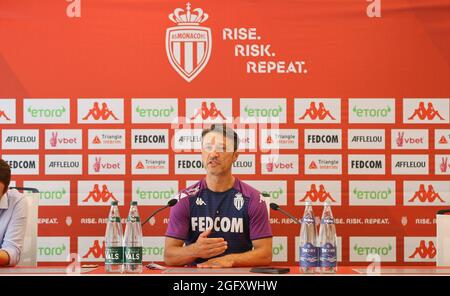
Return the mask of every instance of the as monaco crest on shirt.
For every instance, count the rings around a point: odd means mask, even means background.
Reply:
[[[209,16],[200,8],[193,9],[191,13],[191,4],[187,3],[186,8],[186,12],[180,8],[175,9],[169,16],[170,20],[178,25],[168,28],[166,32],[166,50],[169,61],[172,66],[187,82],[191,82],[203,69],[209,61],[212,45],[212,40],[210,28],[200,26],[201,23],[207,20]]]
[[[243,197],[241,193],[237,193],[235,196],[234,200],[233,200],[235,208],[239,211],[243,206],[244,205],[244,201]]]

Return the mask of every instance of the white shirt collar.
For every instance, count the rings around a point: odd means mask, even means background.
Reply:
[[[8,209],[8,197],[7,193],[5,193],[0,200],[0,209]]]

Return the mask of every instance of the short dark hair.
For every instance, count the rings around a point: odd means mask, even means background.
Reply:
[[[4,184],[5,188],[4,187],[4,192],[2,192],[2,195],[7,191],[10,183],[11,177],[11,169],[7,162],[5,160],[1,159],[0,160],[0,182]]]
[[[239,138],[236,132],[230,127],[226,125],[222,124],[214,124],[207,128],[202,131],[202,143],[204,138],[208,133],[212,132],[216,132],[220,133],[225,137],[229,139],[233,140],[234,147],[234,152],[238,150],[239,142]]]

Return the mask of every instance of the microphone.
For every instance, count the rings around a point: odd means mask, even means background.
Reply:
[[[171,207],[177,204],[178,200],[176,199],[172,199],[168,201],[167,205],[164,206],[158,209],[149,216],[141,225],[142,226],[143,226],[153,217],[161,211],[169,207]]]
[[[275,203],[270,203],[270,208],[276,211],[280,211],[282,213],[287,216],[296,223],[300,225],[301,225],[297,218],[296,218],[291,214],[287,212],[282,209]]]

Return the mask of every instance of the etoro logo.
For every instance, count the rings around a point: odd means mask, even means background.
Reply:
[[[374,255],[380,256],[381,262],[396,262],[396,237],[350,237],[350,262],[364,262],[368,260],[369,256]]]
[[[212,38],[210,28],[200,26],[200,24],[206,21],[210,16],[200,8],[193,9],[191,13],[191,3],[186,3],[186,11],[180,8],[175,9],[174,12],[169,15],[169,19],[178,26],[168,28],[166,32],[166,52],[170,63],[177,73],[183,77],[187,82],[191,82],[204,68],[208,62],[211,54],[212,44]]]
[[[113,201],[117,201],[121,206],[124,202],[124,198],[123,189],[124,184],[123,181],[99,181],[95,182],[89,181],[78,181],[78,204],[87,206],[94,205],[109,205]]]
[[[395,123],[395,99],[349,99],[349,123]]]
[[[241,123],[272,123],[270,124],[286,123],[286,98],[242,98],[240,101],[240,119]]]
[[[259,181],[247,180],[246,183],[255,188],[263,194],[269,194],[271,201],[275,202],[280,205],[287,205],[287,181],[277,181],[269,180]]]
[[[449,99],[403,99],[403,119],[404,123],[449,123]]]
[[[37,237],[37,262],[65,262],[69,261],[70,245],[70,237],[52,237],[49,236],[45,237]]]
[[[366,180],[364,181],[349,181],[349,204],[352,206],[395,206],[396,202],[396,195],[395,197],[396,190],[395,181]]]
[[[295,99],[295,123],[340,123],[340,99],[305,99]]]
[[[132,183],[133,191],[132,200],[137,201],[141,205],[166,205],[168,200],[174,197],[178,190],[178,181],[133,181]]]
[[[165,237],[161,236],[152,236],[150,237],[143,237],[143,261],[148,262],[146,261],[150,261],[157,262],[164,261],[164,251]]]
[[[295,205],[304,205],[305,202],[310,202],[314,205],[322,205],[324,201],[334,205],[341,205],[341,185],[340,181],[295,181],[295,196],[297,197],[295,201]]]
[[[24,187],[33,187],[39,189],[39,206],[70,206],[70,181],[24,181]]]
[[[273,243],[272,250],[273,262],[285,262],[287,261],[288,249],[288,238],[283,236],[284,237],[273,237]]]
[[[409,206],[437,206],[448,205],[450,202],[450,183],[445,181],[404,181],[403,199],[404,205]]]
[[[78,99],[78,123],[111,123],[123,123],[123,99]]]
[[[24,116],[24,123],[28,124],[31,123],[40,123],[44,124],[55,123],[70,123],[70,99],[24,99]]]
[[[178,99],[174,98],[132,98],[132,123],[178,123]]]
[[[82,256],[80,261],[87,262],[94,262],[98,261],[99,262],[104,261],[105,255],[105,242],[103,237],[78,237],[78,253]]]
[[[404,262],[431,262],[435,261],[436,256],[437,252],[435,244],[435,237],[404,237],[404,249],[405,247],[404,256]]]

